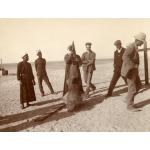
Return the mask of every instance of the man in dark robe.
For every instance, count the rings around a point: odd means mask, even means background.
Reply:
[[[28,62],[29,59],[28,54],[26,54],[22,57],[23,61],[18,63],[17,70],[17,78],[20,82],[20,102],[23,110],[25,108],[24,104],[26,103],[27,107],[30,106],[29,102],[36,101],[35,93],[34,88],[35,83],[34,76],[32,70],[31,64],[29,63]]]
[[[83,64],[82,63],[81,59],[79,55],[76,55],[75,50],[74,50],[72,45],[71,44],[68,48],[69,52],[70,53],[66,54],[64,59],[66,64],[65,73],[65,79],[64,83],[63,96],[68,92],[68,86],[67,82],[69,78],[70,72],[70,66],[73,64],[78,66],[77,69],[78,67],[77,71],[79,75],[78,77],[78,81],[80,86],[80,90],[82,94],[84,92],[83,90],[81,76],[79,67]]]

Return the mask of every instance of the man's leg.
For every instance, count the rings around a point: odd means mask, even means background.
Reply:
[[[107,96],[111,96],[116,84],[120,77],[120,73],[116,72],[114,72],[112,79],[110,83],[110,85],[108,91]]]
[[[51,92],[52,95],[54,92],[53,88],[51,84],[47,75],[46,75],[42,77],[44,78],[43,79],[47,85]]]
[[[127,86],[127,79],[124,77],[121,78],[124,80],[124,81]]]
[[[139,111],[139,109],[136,109],[134,106],[134,98],[137,92],[136,85],[137,72],[135,71],[133,71],[131,77],[127,79],[128,86],[128,90],[127,103],[127,108],[128,110],[132,110]]]
[[[89,78],[88,76],[89,80],[88,78],[90,84],[90,88],[92,89],[93,92],[96,88],[95,85],[91,82],[92,80],[93,72],[90,72],[89,74]]]
[[[44,92],[42,84],[43,77],[41,76],[37,76],[38,80],[39,88],[42,96],[44,96]]]
[[[142,84],[140,79],[139,74],[137,74],[136,81],[136,88],[137,92],[142,88]]]
[[[133,78],[131,79],[127,79],[128,86],[128,90],[127,101],[127,105],[129,106],[134,104],[134,99],[136,91],[136,87],[134,79]]]
[[[87,81],[88,73],[87,71],[83,71],[84,81],[87,85]]]
[[[88,72],[87,75],[87,79],[86,90],[85,95],[88,97],[90,90],[91,85],[92,73],[94,72]]]

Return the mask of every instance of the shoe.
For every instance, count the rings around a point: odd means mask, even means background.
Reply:
[[[51,91],[51,94],[55,94],[54,90],[52,93]]]
[[[129,111],[135,112],[142,111],[141,109],[137,108],[132,105],[128,105],[127,108]]]
[[[108,94],[103,97],[108,98],[112,96],[112,94]]]
[[[25,109],[25,106],[23,105],[21,105],[21,109]]]
[[[97,90],[96,89],[96,87],[94,86],[90,89],[93,91]]]
[[[44,93],[42,93],[41,96],[42,98],[44,95]]]
[[[27,104],[27,107],[32,106],[32,104],[29,104],[29,101]]]

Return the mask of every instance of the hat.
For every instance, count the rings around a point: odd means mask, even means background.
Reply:
[[[72,50],[73,46],[71,45],[69,45],[68,48],[68,50]]]
[[[22,56],[23,59],[25,56],[28,56],[28,53],[25,52]]]
[[[121,40],[116,40],[114,43],[115,47],[117,45],[121,45]]]
[[[141,32],[141,33],[136,34],[134,37],[136,39],[140,41],[145,42],[146,36],[146,34]]]
[[[91,47],[92,43],[90,42],[86,42],[85,45],[90,45]]]
[[[37,55],[42,54],[41,50],[38,50],[36,51]]]

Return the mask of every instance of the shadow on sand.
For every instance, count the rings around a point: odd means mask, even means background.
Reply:
[[[91,94],[89,99],[83,102],[83,104],[79,109],[74,112],[61,111],[54,114],[49,117],[48,117],[42,121],[38,122],[35,122],[34,118],[40,116],[44,115],[43,116],[47,113],[63,104],[63,103],[56,104],[51,106],[48,106],[25,112],[17,114],[10,115],[2,117],[0,117],[0,125],[10,124],[12,125],[8,126],[10,127],[5,127],[1,129],[0,130],[2,132],[11,132],[20,131],[26,129],[30,127],[34,127],[33,128],[38,125],[55,120],[57,121],[58,120],[65,118],[67,118],[80,112],[81,111],[87,111],[93,109],[95,105],[99,104],[103,102],[105,98],[104,95],[101,95],[100,92],[103,92],[108,90],[107,87],[102,87],[102,88],[95,90],[97,91],[92,94],[99,94],[95,96]],[[125,88],[123,88],[118,90],[113,93],[113,96],[118,96],[123,93],[127,92],[127,87],[124,87],[124,86],[126,85],[121,85],[116,87],[117,88],[123,87]],[[57,99],[49,100],[43,102],[39,102],[33,105],[39,106],[50,103],[58,101],[61,101],[61,98]],[[135,104],[138,107],[143,107],[146,105],[150,104],[150,99],[149,99],[142,102]],[[150,88],[150,86],[144,88],[143,91],[145,91]],[[21,123],[16,125],[17,124],[14,122],[19,122],[17,121],[22,121]],[[14,125],[13,125],[11,123],[15,123],[16,124]]]
[[[68,111],[62,112],[58,112],[40,122],[35,122],[35,120],[33,118],[44,115],[47,113],[63,104],[63,103],[59,102],[61,103],[55,105],[49,106],[44,107],[29,111],[17,114],[10,115],[0,118],[0,125],[8,124],[13,123],[15,123],[15,124],[15,125],[10,125],[9,127],[6,127],[2,129],[0,129],[0,131],[5,132],[11,132],[18,131],[26,129],[30,127],[34,127],[41,124],[55,120],[57,121],[58,120],[69,117],[81,111],[87,111],[93,109],[95,105],[99,104],[103,102],[105,98],[104,95],[99,94],[95,96],[90,95],[92,96],[89,99],[84,101],[82,106],[80,106],[80,108],[74,112],[66,112]],[[59,99],[49,100],[42,102],[41,102],[34,104],[38,106],[42,105],[58,101],[62,101],[60,97]],[[122,89],[114,92],[114,95],[118,95],[127,91],[127,89],[126,87]],[[107,89],[103,88],[97,91],[99,93]],[[17,121],[24,121],[21,123],[16,125],[15,122],[19,122]],[[123,86],[118,86],[121,87]]]

